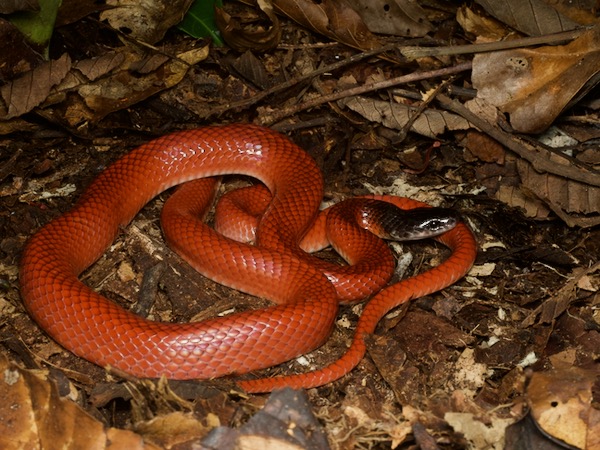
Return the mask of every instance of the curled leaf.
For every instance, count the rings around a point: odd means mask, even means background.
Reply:
[[[281,26],[270,2],[263,0],[259,0],[258,5],[270,21],[271,25],[266,28],[261,27],[253,29],[244,28],[240,23],[238,19],[230,15],[221,8],[215,8],[215,19],[223,38],[228,45],[234,49],[241,52],[249,50],[268,50],[274,48],[279,42],[281,38]]]
[[[598,60],[600,56],[600,29],[593,29],[567,45],[552,47],[548,46],[535,49],[520,49],[477,55],[473,61],[473,85],[478,91],[478,97],[498,107],[501,111],[510,114],[511,126],[518,131],[528,133],[539,133],[545,130],[564,109],[569,103],[599,71]]]
[[[325,36],[354,48],[369,50],[381,46],[379,39],[372,33],[356,11],[344,0],[324,0],[317,2],[310,0],[274,0],[273,3],[276,10],[303,26]]]
[[[106,3],[114,7],[101,13],[100,18],[109,22],[111,26],[134,38],[147,43],[153,44],[161,40],[169,28],[180,23],[193,0],[178,0],[174,1],[156,0],[141,2],[134,0],[110,0]]]

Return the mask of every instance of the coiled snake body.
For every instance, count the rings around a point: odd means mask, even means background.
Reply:
[[[50,336],[68,350],[100,366],[111,366],[136,376],[182,379],[207,379],[230,374],[240,374],[278,364],[314,349],[325,341],[333,327],[340,295],[351,299],[364,294],[359,282],[352,281],[359,274],[340,275],[346,288],[337,288],[329,281],[339,275],[327,274],[298,248],[299,242],[318,212],[323,186],[320,171],[310,156],[282,136],[268,129],[250,125],[231,125],[178,132],[149,142],[129,153],[100,174],[83,194],[72,210],[47,224],[30,239],[23,253],[20,273],[21,293],[26,307],[33,318]],[[196,323],[157,323],[137,316],[95,292],[79,281],[78,276],[98,258],[145,204],[159,193],[180,183],[225,174],[241,174],[256,177],[264,183],[273,195],[257,230],[255,246],[230,240],[193,218],[209,202],[192,189],[205,190],[207,199],[211,197],[211,181],[195,183],[197,188],[180,189],[163,212],[163,225],[167,238],[180,253],[204,274],[230,286],[275,301],[274,307],[240,313]],[[442,289],[462,277],[472,265],[476,252],[474,236],[462,222],[436,239],[452,249],[452,255],[440,265],[426,272],[383,289],[364,308],[352,346],[342,358],[321,370],[305,374],[241,382],[242,387],[253,392],[268,391],[282,386],[307,387],[322,385],[345,374],[360,361],[365,352],[364,335],[373,332],[378,321],[392,308],[410,299]],[[344,250],[345,256],[370,270],[366,280],[377,279],[379,286],[386,284],[392,274],[389,268],[381,269],[382,263],[363,262],[362,246],[357,250]],[[377,197],[406,209],[424,206],[408,199]],[[390,260],[386,245],[375,250],[388,264]],[[364,230],[359,229],[351,239],[377,239],[363,236]]]

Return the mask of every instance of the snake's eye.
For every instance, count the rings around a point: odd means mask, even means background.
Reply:
[[[426,231],[434,233],[446,231],[454,227],[457,222],[457,218],[453,217],[435,217],[428,220],[423,223],[423,227],[424,231]]]

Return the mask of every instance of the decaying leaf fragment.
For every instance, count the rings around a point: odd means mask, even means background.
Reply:
[[[599,382],[600,372],[573,367],[566,369],[556,369],[546,372],[533,373],[527,389],[528,402],[532,416],[539,428],[546,434],[576,448],[594,450],[600,449],[600,411],[592,403],[592,387]]]
[[[434,29],[433,25],[428,21],[425,12],[418,2],[407,0],[372,0],[368,1],[360,0],[347,0],[352,7],[360,16],[368,28],[371,32],[399,36],[416,37],[425,35]]]
[[[161,40],[169,28],[179,23],[183,18],[193,0],[146,0],[142,1],[136,0],[108,0],[106,4],[114,8],[102,12],[100,16],[101,20],[106,20],[113,28],[117,29],[134,38],[147,43],[153,44]]]
[[[71,59],[67,54],[63,54],[58,60],[49,61],[24,74],[11,82],[4,85],[0,88],[0,93],[4,102],[4,108],[0,108],[0,118],[5,120],[20,116],[28,112],[46,100],[52,88],[63,80],[71,68]]]
[[[600,223],[600,188],[553,174],[537,172],[529,162],[519,158],[517,162],[517,168],[523,185],[529,192],[533,193],[547,205],[570,226],[590,227]],[[569,161],[548,151],[549,158],[559,164],[565,164]]]
[[[371,121],[378,122],[389,128],[402,130],[415,113],[415,109],[403,104],[395,103],[357,96],[341,100],[339,103],[345,106]],[[438,136],[446,131],[467,129],[471,127],[470,123],[458,115],[443,111],[433,110],[427,109],[412,124],[411,130],[424,136],[434,138]]]
[[[539,133],[545,130],[573,99],[586,85],[600,70],[600,27],[595,27],[567,45],[554,47],[548,46],[535,49],[520,49],[476,55],[473,61],[472,82],[478,93],[477,96],[510,115],[510,123],[516,131],[527,133]]]
[[[501,1],[493,0],[477,0],[476,2],[484,8],[489,14],[510,27],[529,35],[534,36],[559,32],[574,29],[579,25],[576,22],[571,20],[561,12],[561,2],[553,2],[542,0],[505,0]],[[563,9],[569,5],[572,9],[575,2],[563,2]]]
[[[187,72],[190,66],[205,58],[208,53],[208,47],[203,47],[180,54],[175,60],[162,55],[145,56],[132,49],[123,48],[120,52],[109,53],[93,61],[87,60],[78,62],[71,73],[53,91],[46,103],[49,105],[61,103],[61,116],[56,116],[54,111],[48,107],[38,112],[43,115],[53,115],[56,120],[65,121],[68,126],[79,126],[87,121],[96,121],[110,113],[128,107],[180,82]],[[79,94],[66,97],[66,92]]]
[[[311,0],[273,0],[273,5],[276,11],[290,18],[302,26],[349,46],[363,50],[370,50],[382,45],[376,36],[370,31],[361,18],[350,6],[345,0],[323,0],[318,2]]]
[[[257,4],[267,17],[272,24],[267,28],[249,29],[244,28],[236,18],[231,16],[221,8],[215,8],[215,20],[224,40],[231,47],[238,51],[243,52],[249,50],[268,50],[274,48],[279,43],[281,36],[281,27],[270,0],[257,0]]]
[[[47,371],[23,370],[7,362],[6,356],[0,355],[0,395],[2,399],[0,406],[0,447],[4,450],[14,450],[26,448],[41,448],[45,449],[66,448],[105,449],[158,450],[158,447],[146,442],[138,435],[130,431],[108,428],[83,410],[75,403],[59,396],[56,386],[49,380]]]

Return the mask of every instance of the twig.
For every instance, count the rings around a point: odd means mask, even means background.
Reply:
[[[432,91],[428,92],[428,95],[421,101],[416,109],[410,116],[409,119],[399,132],[397,137],[394,142],[396,146],[405,140],[408,133],[417,119],[418,119],[429,106],[430,104],[440,92],[447,87],[449,83],[454,82],[455,76],[450,78],[443,81]]]
[[[437,101],[446,109],[460,115],[482,131],[508,148],[525,160],[532,164],[533,168],[539,172],[544,172],[564,177],[594,186],[600,186],[600,176],[592,171],[583,167],[576,167],[570,164],[569,165],[557,164],[557,162],[549,157],[549,151],[535,143],[527,141],[505,131],[494,125],[487,122],[460,103],[442,94],[437,97]]]
[[[463,71],[470,70],[472,66],[470,62],[466,62],[455,66],[434,70],[422,72],[416,72],[387,80],[368,84],[351,88],[316,98],[294,106],[280,110],[273,114],[264,116],[259,118],[260,123],[264,125],[270,125],[281,120],[285,117],[296,114],[301,111],[344,98],[388,88],[398,85],[427,79],[455,74]]]
[[[414,59],[427,56],[442,56],[464,54],[480,53],[518,48],[538,45],[559,43],[572,40],[578,37],[590,29],[588,27],[579,29],[541,36],[529,37],[504,41],[456,46],[434,47],[406,46],[399,49],[402,55],[409,59]]]
[[[353,55],[339,62],[326,66],[320,68],[303,76],[297,77],[260,92],[249,98],[235,102],[223,105],[211,111],[211,115],[219,115],[231,110],[252,106],[268,96],[288,89],[298,84],[316,77],[323,74],[335,71],[341,68],[355,63],[362,60],[397,48],[397,44],[389,44],[382,47],[372,50]]]

